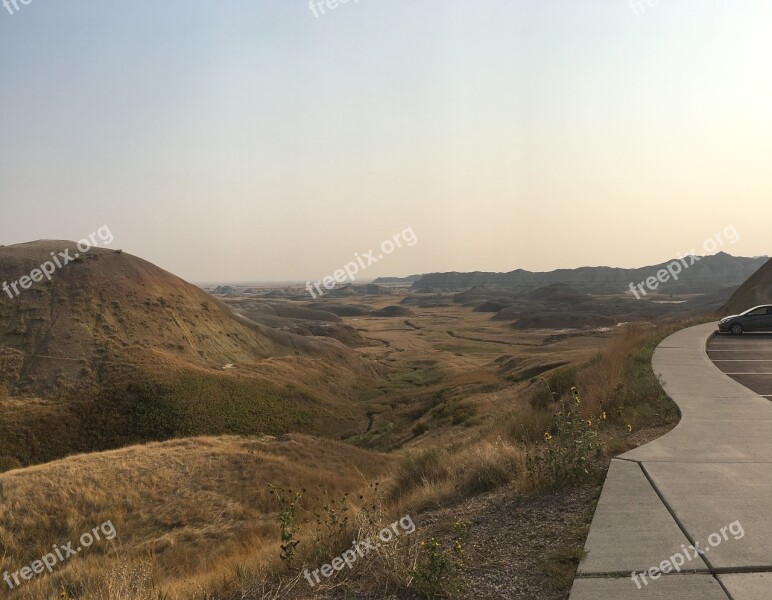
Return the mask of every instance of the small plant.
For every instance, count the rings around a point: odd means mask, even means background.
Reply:
[[[428,424],[421,422],[414,424],[412,432],[415,437],[419,437],[425,433],[429,430]]]
[[[290,562],[294,556],[296,547],[300,542],[296,537],[298,529],[296,517],[297,505],[302,496],[300,492],[294,492],[290,489],[286,493],[270,484],[271,492],[279,503],[281,509],[279,514],[281,543],[279,555],[281,559]]]
[[[320,556],[336,554],[341,546],[345,545],[348,532],[349,520],[349,494],[345,493],[340,500],[330,498],[326,490],[323,493],[323,504],[321,509],[315,514],[318,533],[317,535],[316,548]]]
[[[463,562],[466,558],[465,546],[468,540],[471,528],[471,522],[459,521],[454,524],[454,534],[449,547],[433,537],[426,541],[421,542],[419,553],[413,573],[415,587],[421,597],[429,600],[458,598],[463,591],[464,587],[458,568],[458,562]]]
[[[569,367],[558,370],[547,378],[543,376],[538,377],[538,381],[544,382],[544,386],[537,387],[530,400],[532,406],[537,409],[547,409],[555,403],[559,401],[560,397],[568,393],[573,384],[571,383],[577,372],[577,367]]]
[[[569,397],[561,396],[559,410],[555,413],[551,427],[543,433],[544,444],[532,444],[527,450],[526,466],[532,485],[545,484],[549,487],[575,484],[595,475],[598,469],[596,459],[602,454],[602,444],[598,436],[599,423],[605,421],[605,410],[598,419],[593,416],[586,418],[581,415],[582,399],[576,387],[571,387]],[[543,379],[550,396],[555,397],[548,382]]]
[[[62,590],[59,595],[59,600],[76,600],[74,590],[72,585],[66,583],[62,583]]]
[[[358,515],[361,522],[369,526],[371,529],[384,520],[384,502],[381,496],[380,482],[376,481],[369,484],[368,490],[357,498],[360,506]]]

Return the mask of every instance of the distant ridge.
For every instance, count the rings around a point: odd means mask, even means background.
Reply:
[[[549,272],[533,272],[519,269],[506,273],[482,272],[463,273],[455,272],[426,274],[413,284],[412,291],[420,292],[437,291],[459,291],[478,286],[499,286],[524,293],[545,286],[560,283],[567,284],[580,292],[593,293],[628,293],[630,283],[639,283],[654,275],[673,261],[664,263],[632,269],[601,266],[554,270]],[[767,262],[767,257],[750,258],[733,256],[724,252],[703,257],[681,273],[678,280],[660,285],[657,291],[668,293],[712,293],[718,288],[738,286]]]
[[[405,277],[380,277],[374,280],[372,283],[377,284],[388,284],[409,283],[413,283],[421,279],[423,275],[418,274]]]

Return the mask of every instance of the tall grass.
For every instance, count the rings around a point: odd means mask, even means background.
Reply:
[[[12,573],[49,552],[52,546],[74,540],[100,523],[111,519],[119,535],[111,543],[98,543],[58,566],[52,574],[42,574],[24,584],[17,597],[36,600],[57,597],[63,590],[76,600],[122,600],[123,595],[107,596],[107,585],[118,586],[124,579],[137,583],[143,573],[144,592],[162,590],[169,593],[169,600],[194,598],[193,590],[236,590],[247,573],[270,574],[275,581],[287,576],[279,556],[279,527],[275,517],[277,509],[269,483],[298,490],[305,485],[303,521],[304,542],[314,537],[313,512],[323,507],[323,490],[332,497],[355,496],[370,481],[374,481],[393,463],[391,457],[316,438],[292,435],[280,440],[230,437],[185,439],[75,457],[0,475],[0,572]]]

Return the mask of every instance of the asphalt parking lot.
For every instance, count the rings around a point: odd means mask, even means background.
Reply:
[[[747,333],[740,336],[734,336],[727,334],[718,334],[712,338],[707,347],[708,354],[711,359],[722,371],[740,383],[762,396],[772,400],[772,331],[762,333]]]

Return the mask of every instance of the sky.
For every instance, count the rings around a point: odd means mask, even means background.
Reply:
[[[700,248],[718,232],[733,227],[738,237],[718,249],[744,256],[771,255],[772,127],[772,35],[772,3],[759,0],[426,0],[351,0],[334,8],[301,0],[32,1],[15,9],[0,7],[0,245],[40,239],[81,239],[106,224],[119,247],[194,282],[318,280],[374,248],[379,259],[360,274],[361,278],[431,272],[536,270],[599,265],[633,267],[655,264]],[[417,240],[384,255],[380,244],[409,229]]]

